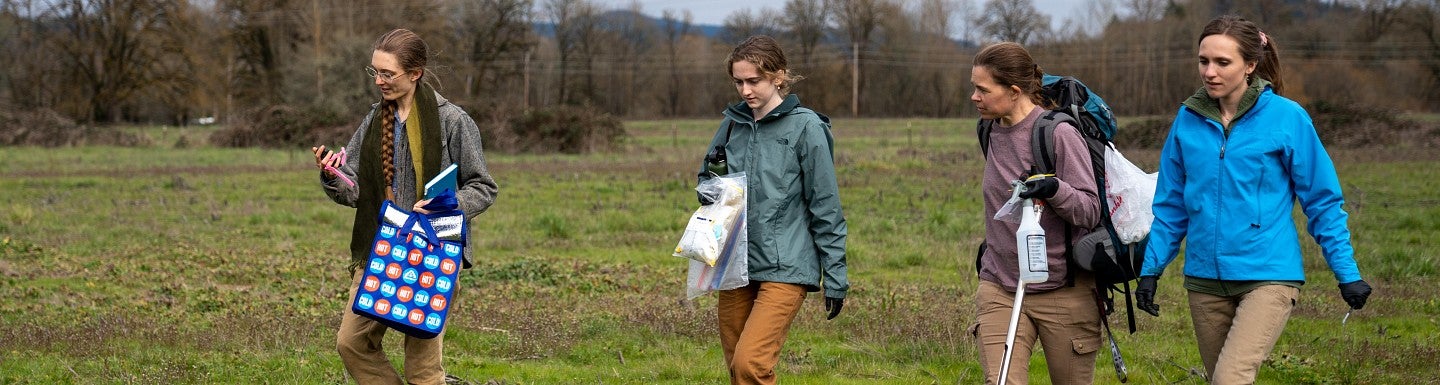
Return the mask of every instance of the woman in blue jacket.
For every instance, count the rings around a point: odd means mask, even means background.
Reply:
[[[1183,238],[1186,246],[1184,281],[1200,354],[1211,382],[1217,384],[1254,383],[1259,366],[1277,342],[1305,280],[1297,227],[1290,214],[1297,199],[1308,219],[1308,228],[1338,282],[1343,299],[1354,309],[1362,308],[1372,289],[1361,277],[1354,257],[1341,188],[1334,165],[1321,143],[1308,113],[1295,102],[1279,95],[1284,92],[1275,42],[1253,23],[1234,15],[1216,18],[1205,26],[1198,43],[1198,68],[1204,86],[1181,105],[1163,148],[1153,209],[1155,216],[1137,293],[1139,308],[1158,316],[1154,295],[1159,276],[1175,257]]]

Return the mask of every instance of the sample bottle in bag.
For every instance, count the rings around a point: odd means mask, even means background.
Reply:
[[[1048,263],[1047,250],[1044,230],[1039,223],[1039,216],[1044,207],[1043,203],[1035,203],[1034,199],[1024,199],[1021,222],[1016,233],[1019,269],[1019,281],[1023,283],[1040,283],[1048,280]]]

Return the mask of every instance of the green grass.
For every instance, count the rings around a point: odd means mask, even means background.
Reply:
[[[308,153],[298,150],[220,149],[206,146],[209,128],[135,128],[153,139],[156,148],[3,148],[0,157],[0,384],[214,383],[339,383],[347,379],[332,346],[350,281],[345,271],[352,210],[333,203],[320,191]],[[480,383],[535,384],[723,383],[726,379],[714,325],[714,297],[683,301],[684,260],[669,256],[694,204],[693,177],[717,120],[627,122],[631,135],[622,152],[574,156],[489,154],[491,171],[502,188],[497,203],[471,225],[478,266],[465,271],[446,336],[445,363],[448,372]],[[983,231],[978,193],[981,163],[970,120],[841,120],[835,122],[837,168],[849,227],[850,296],[839,319],[824,321],[820,297],[811,295],[790,333],[779,369],[785,384],[968,384],[980,381],[974,347],[964,332],[973,320],[974,252]],[[1261,372],[1260,383],[1313,384],[1424,383],[1440,376],[1440,300],[1436,299],[1440,205],[1431,186],[1440,176],[1440,158],[1427,149],[1331,149],[1344,181],[1358,261],[1377,294],[1342,327],[1339,321],[1346,308],[1314,243],[1304,238],[1308,283],[1283,337]],[[1203,384],[1179,274],[1168,274],[1160,284],[1161,318],[1139,315],[1139,334],[1118,336],[1135,383]],[[1096,362],[1096,383],[1116,383],[1104,351]],[[1029,370],[1036,383],[1048,382],[1042,355],[1036,354]],[[1132,150],[1125,154],[1139,164],[1154,164],[1155,150]],[[385,339],[393,361],[400,362],[397,332]],[[1123,313],[1111,325],[1124,328]]]

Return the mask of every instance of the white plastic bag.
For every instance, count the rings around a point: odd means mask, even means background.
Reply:
[[[704,263],[709,266],[714,266],[722,251],[722,247],[730,237],[732,229],[745,209],[745,180],[743,175],[732,177],[728,175],[709,179],[697,186],[697,191],[708,198],[713,199],[714,203],[700,207],[692,215],[674,252],[674,256],[690,258]]]
[[[1022,199],[1018,195],[1024,191],[1024,185],[1022,181],[1017,180],[1012,182],[1012,195],[996,212],[992,219],[999,220],[1017,225],[1021,223],[1022,215],[1022,211],[1016,209],[1020,207]]]
[[[1159,173],[1146,173],[1128,160],[1112,146],[1107,146],[1105,155],[1106,181],[1106,194],[1112,221],[1120,241],[1127,244],[1140,241],[1148,234],[1154,217],[1151,207]]]
[[[708,179],[696,188],[699,193],[713,199],[715,203],[701,207],[692,216],[673,255],[691,259],[687,282],[687,298],[693,298],[715,290],[728,290],[748,285],[748,239],[746,219],[746,192],[747,180],[744,172]]]
[[[722,252],[715,265],[711,266],[696,260],[690,260],[687,276],[686,299],[692,299],[719,290],[728,290],[743,287],[749,284],[748,273],[748,237],[746,233],[745,214],[742,212],[738,222],[731,233],[736,235],[732,237],[724,244]]]

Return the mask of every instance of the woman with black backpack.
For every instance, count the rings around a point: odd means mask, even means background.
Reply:
[[[1034,343],[1039,341],[1045,353],[1051,380],[1055,384],[1090,384],[1093,380],[1094,363],[1101,343],[1100,311],[1096,303],[1094,275],[1071,266],[1066,258],[1067,238],[1078,239],[1100,222],[1100,204],[1090,155],[1085,140],[1075,126],[1061,121],[1054,131],[1054,175],[1027,179],[1020,197],[1044,202],[1039,224],[1047,233],[1045,247],[1048,280],[1024,285],[1025,295],[1017,321],[1008,379],[999,379],[1016,290],[1020,277],[1016,232],[1018,224],[992,218],[1012,195],[1012,180],[1026,180],[1035,165],[1031,150],[1033,129],[1046,110],[1047,101],[1040,93],[1043,74],[1028,52],[1019,44],[1007,42],[984,47],[974,58],[970,77],[975,89],[971,97],[982,117],[980,125],[990,125],[982,192],[985,205],[985,242],[976,258],[980,282],[976,294],[976,321],[969,331],[975,339],[987,384],[1022,384],[1028,382],[1028,365]]]

